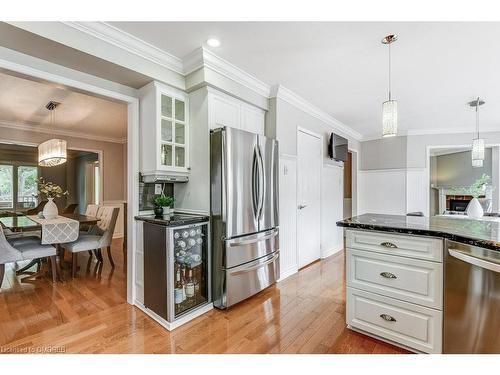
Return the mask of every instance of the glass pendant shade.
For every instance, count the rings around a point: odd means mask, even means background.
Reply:
[[[485,154],[485,148],[484,139],[480,138],[477,138],[472,140],[472,160],[484,160]]]
[[[38,146],[38,162],[39,166],[46,167],[50,167],[62,164],[66,162],[67,158],[67,143],[65,140],[57,139],[51,139],[44,142]]]
[[[383,127],[383,132],[382,136],[386,137],[397,136],[397,117],[398,113],[397,108],[397,101],[393,100],[389,100],[383,103],[382,117]]]

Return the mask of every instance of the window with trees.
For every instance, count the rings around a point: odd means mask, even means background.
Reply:
[[[38,184],[37,186],[38,172],[38,167],[30,165],[16,165],[0,164],[0,209],[28,209],[36,206],[38,201],[37,196]]]

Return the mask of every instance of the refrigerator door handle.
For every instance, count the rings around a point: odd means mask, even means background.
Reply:
[[[469,255],[461,251],[456,250],[452,249],[448,249],[448,252],[451,256],[470,264],[493,271],[493,272],[500,273],[500,264],[495,262],[491,262],[474,256]]]
[[[258,220],[259,209],[258,190],[258,178],[259,180],[258,171],[258,154],[257,147],[255,147],[254,150],[253,154],[252,167],[252,202],[253,212],[255,220]]]
[[[247,236],[243,238],[238,238],[230,240],[227,240],[227,245],[230,247],[235,247],[243,245],[255,243],[275,237],[278,233],[278,228],[273,229],[265,232],[250,236]]]
[[[275,262],[278,258],[280,253],[276,253],[271,259],[269,259],[262,263],[240,270],[232,272],[230,272],[230,275],[234,276],[250,272],[260,268],[262,268],[266,266],[271,263]]]
[[[259,144],[257,147],[258,152],[257,153],[257,158],[259,171],[259,175],[258,184],[259,184],[258,191],[259,195],[258,196],[258,217],[257,215],[258,220],[260,220],[262,216],[263,206],[264,201],[265,177],[263,161],[262,157],[262,153]]]

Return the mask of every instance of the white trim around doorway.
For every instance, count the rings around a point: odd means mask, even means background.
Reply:
[[[139,182],[137,178],[139,171],[139,98],[126,94],[122,91],[136,92],[136,90],[108,81],[50,63],[43,62],[39,59],[24,54],[12,53],[17,57],[30,66],[6,59],[4,55],[0,55],[0,68],[42,80],[54,83],[110,99],[127,103],[127,177],[127,200],[129,208],[127,214],[127,302],[133,305],[135,300],[135,262],[136,240],[136,227],[134,218],[138,213],[138,198]],[[113,90],[88,83],[82,78],[88,78],[88,81],[106,83],[107,86],[116,88]],[[45,66],[47,70],[36,69],[31,66]],[[83,80],[70,78],[70,76],[79,77]]]

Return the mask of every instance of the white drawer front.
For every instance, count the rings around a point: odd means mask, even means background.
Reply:
[[[355,230],[346,230],[346,247],[394,255],[398,255],[413,258],[442,262],[443,256],[443,240],[429,237],[417,236],[412,236],[378,232]]]
[[[441,353],[442,347],[442,312],[428,308],[411,304],[375,294],[347,287],[347,324],[353,327],[426,353]]]
[[[347,249],[347,265],[346,269],[347,285],[353,287],[433,308],[442,309],[443,301],[443,263],[432,262],[351,249]]]

